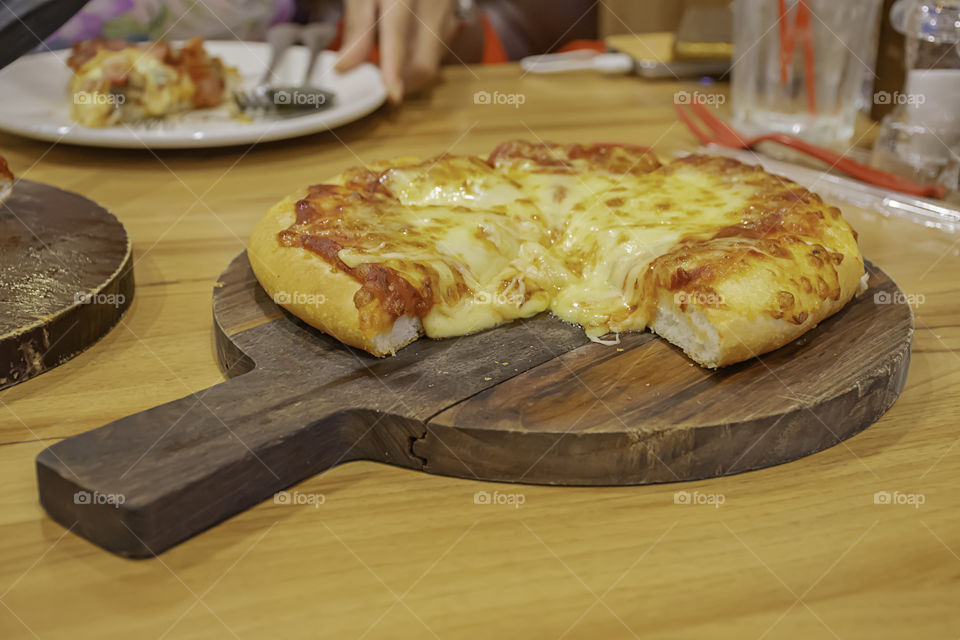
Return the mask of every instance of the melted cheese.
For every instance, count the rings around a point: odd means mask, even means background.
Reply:
[[[567,269],[566,285],[551,304],[551,310],[562,319],[583,325],[590,335],[601,335],[611,330],[641,330],[653,319],[633,314],[640,301],[640,281],[651,262],[677,245],[681,239],[708,238],[720,227],[737,223],[752,191],[749,187],[725,184],[720,176],[698,171],[690,167],[664,174],[658,173],[627,180],[603,190],[592,193],[579,203],[584,210],[568,216],[564,236],[549,249]]]
[[[140,117],[160,117],[190,108],[194,89],[190,78],[153,56],[136,47],[130,47],[119,51],[101,50],[78,70],[71,80],[71,91],[73,95],[72,117],[79,123],[92,127],[101,127]],[[109,79],[108,67],[113,73],[127,75],[127,81],[121,89],[114,89]]]
[[[354,240],[338,256],[349,267],[371,262],[391,267],[416,286],[428,281],[436,302],[423,320],[426,335],[437,338],[462,335],[548,310],[566,321],[582,325],[592,338],[613,331],[642,330],[652,321],[650,304],[643,304],[643,283],[653,261],[683,243],[711,239],[721,228],[741,224],[758,187],[718,171],[705,171],[694,165],[673,165],[640,175],[546,167],[522,159],[493,168],[478,158],[443,156],[427,163],[399,162],[379,176],[380,183],[393,197],[345,215]]]
[[[102,127],[149,118],[160,118],[195,109],[212,107],[221,104],[239,77],[235,69],[225,66],[219,58],[209,57],[203,48],[201,39],[195,38],[173,50],[165,43],[131,44],[119,49],[92,41],[75,45],[74,54],[67,63],[76,70],[69,83],[73,101],[71,116],[80,123],[92,127]]]

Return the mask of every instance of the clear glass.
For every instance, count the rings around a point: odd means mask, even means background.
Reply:
[[[857,111],[865,104],[864,87],[872,81],[878,34],[881,0],[734,0],[734,53],[732,69],[732,104],[735,125],[750,133],[780,131],[799,136],[819,144],[831,145],[849,141],[853,134]]]
[[[876,166],[922,180],[937,181],[955,190],[960,184],[960,0],[952,1],[898,0],[891,10],[891,24],[905,36],[906,81],[903,92],[881,97],[896,104],[895,110],[884,117],[871,160]]]
[[[870,157],[870,163],[878,168],[903,175],[922,182],[938,182],[954,190],[960,189],[960,133],[954,129],[934,128],[929,125],[911,123],[903,110],[898,110],[884,117]]]

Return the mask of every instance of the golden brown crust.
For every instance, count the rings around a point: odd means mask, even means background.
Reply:
[[[542,169],[574,172],[588,168],[593,171],[602,170],[617,175],[630,174],[640,176],[661,167],[659,160],[649,147],[611,143],[577,144],[562,145],[546,142],[533,143],[521,140],[512,140],[500,144],[490,155],[487,162],[495,168],[518,160],[528,160]]]
[[[853,232],[836,207],[828,205],[817,195],[791,181],[729,159],[690,156],[674,165],[695,164],[705,171],[721,173],[757,188],[740,223],[717,229],[712,238],[684,242],[652,263],[652,289],[669,295],[654,294],[660,311],[691,326],[704,323],[717,333],[715,348],[708,354],[689,354],[705,366],[723,366],[767,352],[795,339],[844,306],[856,292],[865,269]]]
[[[336,270],[351,276],[360,286],[354,300],[356,307],[361,310],[361,328],[367,336],[382,333],[397,318],[407,315],[423,318],[434,304],[434,296],[429,282],[436,281],[436,273],[425,267],[418,267],[420,278],[405,277],[388,265],[365,263],[349,266],[340,259],[340,250],[391,246],[400,229],[385,227],[377,218],[389,208],[400,206],[392,196],[383,189],[374,173],[363,174],[352,172],[346,175],[346,185],[317,185],[309,187],[306,195],[295,202],[295,217],[292,223],[277,234],[280,244],[289,248],[303,248],[320,256]],[[379,305],[371,304],[375,299]]]
[[[643,150],[573,145],[565,146],[506,143],[491,155],[486,171],[502,162],[517,171],[516,159],[561,172],[596,165],[597,171],[630,173],[638,162],[653,186],[674,171],[694,170],[722,177],[718,189],[746,185],[752,191],[743,210],[733,213],[735,223],[696,228],[652,260],[643,275],[639,303],[607,326],[622,332],[649,327],[683,348],[694,360],[707,367],[723,366],[773,350],[803,334],[846,304],[857,291],[864,270],[855,235],[838,210],[798,184],[730,159],[692,155],[662,167]],[[384,207],[397,199],[391,191],[397,176],[386,171],[400,163],[386,163],[373,169],[351,169],[327,185],[316,186],[275,206],[257,228],[250,243],[250,260],[264,288],[292,313],[346,343],[382,356],[422,334],[419,322],[437,304],[445,309],[464,296],[464,292],[438,292],[436,265],[405,263],[401,273],[383,263],[343,263],[341,250],[373,247],[390,247],[402,233],[405,246],[431,252],[416,228],[389,226]],[[401,168],[420,177],[417,188],[428,191],[433,179],[452,170],[446,158],[419,164],[409,161]],[[453,282],[464,284],[460,274],[455,272]],[[471,160],[460,159],[469,170]]]
[[[666,169],[692,164],[707,172],[719,173],[757,188],[739,224],[718,228],[712,238],[683,242],[653,262],[648,286],[660,312],[682,317],[687,325],[706,322],[716,333],[716,349],[706,358],[690,353],[699,363],[710,367],[723,366],[765,353],[792,341],[844,306],[857,291],[865,270],[854,232],[836,207],[826,204],[818,195],[789,180],[731,159],[689,155]]]
[[[249,242],[248,257],[258,280],[274,301],[309,324],[347,344],[380,356],[388,355],[413,339],[386,348],[376,339],[378,335],[390,332],[396,319],[382,311],[376,299],[359,311],[354,302],[355,295],[361,288],[360,283],[348,274],[338,270],[320,256],[303,248],[293,250],[278,243],[278,234],[292,225],[296,219],[295,206],[299,196],[290,196],[274,206],[256,227]],[[365,331],[361,328],[360,313],[370,317],[369,326],[376,326],[376,331]]]
[[[716,346],[701,356],[690,349],[685,349],[691,357],[704,366],[717,367],[739,362],[773,350],[797,338],[843,307],[856,294],[864,269],[860,255],[846,255],[840,264],[828,264],[823,271],[812,262],[804,259],[820,249],[804,243],[791,248],[791,257],[778,259],[787,264],[777,267],[767,258],[748,259],[710,287],[689,287],[685,289],[662,288],[657,292],[658,313],[675,314],[691,326],[705,322],[715,333]],[[692,269],[725,258],[702,253],[697,257],[703,261],[696,266],[686,263]],[[713,342],[702,337],[694,344],[707,344]],[[805,290],[810,282],[821,289]],[[651,324],[657,331],[657,320]]]

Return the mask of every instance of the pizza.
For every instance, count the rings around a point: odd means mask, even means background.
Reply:
[[[615,144],[563,145],[514,141],[501,144],[487,157],[443,155],[425,160],[408,157],[352,169],[282,200],[257,224],[247,251],[256,277],[273,299],[307,323],[345,343],[384,357],[421,337],[442,338],[465,335],[545,312],[581,326],[592,340],[612,344],[622,332],[651,329],[707,368],[725,366],[773,350],[797,338],[843,307],[865,284],[864,264],[855,233],[838,209],[798,184],[729,158],[691,155],[663,163],[647,148]]]
[[[15,179],[7,164],[6,160],[0,155],[0,205],[2,205],[9,197],[12,193],[14,181]]]
[[[75,71],[70,81],[70,91],[73,101],[71,115],[75,121],[89,127],[104,127],[134,122],[147,118],[160,118],[196,109],[215,107],[222,104],[239,77],[237,71],[206,52],[201,38],[196,37],[177,47],[161,41],[131,45],[125,41],[99,39],[75,43],[67,65]]]

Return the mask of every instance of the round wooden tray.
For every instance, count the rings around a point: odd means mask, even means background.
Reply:
[[[244,253],[233,261],[214,290],[214,313],[219,357],[230,380],[202,392],[57,443],[37,457],[41,502],[55,519],[112,551],[135,557],[159,552],[311,475],[352,459],[376,460],[434,473],[497,481],[576,485],[644,484],[718,476],[779,464],[830,447],[873,423],[894,403],[905,381],[912,339],[912,313],[906,304],[881,304],[905,299],[885,273],[871,266],[870,289],[804,337],[770,354],[716,372],[699,368],[673,346],[648,333],[626,334],[617,348],[588,342],[582,330],[545,314],[460,339],[418,341],[389,358],[379,359],[346,346],[308,326],[273,303],[258,284]],[[124,495],[124,504],[75,504],[75,492]]]
[[[84,197],[43,184],[21,179],[17,181],[10,199],[0,207],[0,389],[22,382],[62,363],[83,351],[108,332],[119,320],[133,299],[134,287],[131,244],[123,226],[113,215]]]

